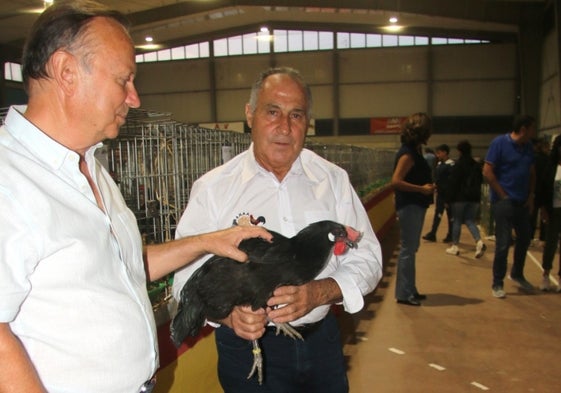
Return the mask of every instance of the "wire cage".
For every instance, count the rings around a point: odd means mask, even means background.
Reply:
[[[392,175],[395,155],[396,151],[391,149],[375,149],[351,145],[337,144],[320,144],[309,142],[305,146],[329,161],[334,163],[347,171],[350,181],[358,195],[362,198],[367,196],[368,194],[384,185],[388,182]]]
[[[176,225],[187,203],[193,182],[202,175],[247,148],[250,143],[250,135],[203,128],[176,122],[164,116],[150,116],[142,117],[135,111],[121,131],[119,137],[106,143],[107,149],[105,153],[109,170],[119,187],[127,204],[135,214],[145,243],[161,243],[174,238]]]

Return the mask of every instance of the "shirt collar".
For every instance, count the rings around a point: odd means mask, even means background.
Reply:
[[[248,149],[248,153],[243,163],[242,178],[243,183],[247,182],[256,175],[261,174],[267,176],[271,176],[278,181],[275,175],[258,164],[255,158],[254,151],[254,145],[252,142]],[[307,149],[303,149],[291,167],[291,168],[283,181],[292,176],[298,176],[304,174],[313,183],[319,182],[319,180],[315,174],[306,166],[307,158],[310,153]]]
[[[16,140],[30,152],[32,156],[54,169],[60,169],[67,160],[71,160],[75,162],[79,161],[79,155],[51,138],[22,115],[27,109],[27,105],[19,105],[11,107],[6,117],[5,122],[6,129],[12,136]],[[90,148],[86,153],[86,157],[91,158],[97,148],[103,145],[99,143]]]

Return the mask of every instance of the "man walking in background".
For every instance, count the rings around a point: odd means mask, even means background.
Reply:
[[[437,192],[436,195],[436,206],[431,230],[423,236],[423,239],[428,241],[435,242],[436,240],[436,233],[444,213],[446,210],[446,213],[448,224],[447,234],[443,241],[447,243],[452,241],[451,231],[452,225],[452,219],[450,211],[450,207],[446,205],[446,192],[448,188],[450,175],[454,162],[449,156],[449,147],[447,144],[443,144],[436,147],[435,152],[438,159],[435,175],[435,180]]]
[[[506,296],[504,289],[504,279],[507,268],[507,259],[513,228],[516,236],[513,265],[511,269],[510,278],[519,284],[522,289],[528,291],[535,289],[524,277],[524,268],[526,253],[530,244],[531,228],[531,213],[534,207],[535,173],[534,155],[531,139],[535,137],[536,131],[536,123],[534,117],[526,116],[516,116],[513,125],[513,131],[495,138],[492,142],[487,153],[483,170],[483,174],[491,189],[491,200],[495,221],[496,248],[493,264],[493,272],[492,295],[498,298],[502,298]]]

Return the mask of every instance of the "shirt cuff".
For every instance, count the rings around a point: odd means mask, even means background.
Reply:
[[[359,311],[363,308],[364,304],[364,299],[363,295],[360,290],[358,285],[351,279],[347,275],[334,273],[330,277],[336,281],[340,288],[342,294],[343,300],[341,303],[343,306],[345,311],[349,313],[355,313]]]

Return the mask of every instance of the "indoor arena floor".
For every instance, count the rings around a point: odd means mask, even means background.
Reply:
[[[483,391],[516,393],[521,392],[535,392],[544,393],[561,391],[561,379],[557,374],[561,359],[561,293],[536,291],[532,293],[523,292],[513,280],[505,279],[506,299],[497,299],[491,295],[492,264],[494,252],[494,242],[486,239],[487,251],[481,259],[474,259],[475,244],[466,226],[462,227],[459,256],[447,255],[444,250],[449,246],[441,241],[446,233],[446,223],[444,219],[437,234],[438,242],[433,243],[422,240],[417,256],[417,288],[428,297],[420,307],[397,304],[394,297],[396,264],[399,247],[399,224],[395,224],[383,241],[385,275],[375,292],[367,296],[365,308],[356,315],[340,313],[338,317],[342,327],[351,393],[399,393],[478,392]],[[531,246],[526,259],[525,276],[537,288],[541,280],[542,272],[541,266],[542,248]],[[433,210],[432,206],[427,213],[423,233],[427,232],[432,222]],[[558,272],[559,260],[556,254],[552,272]],[[512,261],[512,248],[509,257],[509,268]]]

